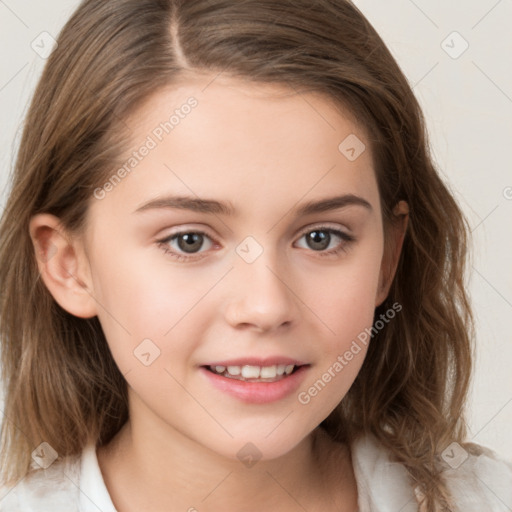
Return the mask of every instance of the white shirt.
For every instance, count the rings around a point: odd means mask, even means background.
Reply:
[[[14,486],[8,487],[0,485],[0,512],[117,512],[112,502],[101,473],[94,444],[89,444],[80,456],[59,458],[47,469],[36,469]],[[408,479],[408,472],[402,464],[391,461],[387,452],[372,436],[359,438],[351,447],[352,461],[358,489],[359,512],[418,512],[418,499]],[[500,458],[490,449],[483,447],[484,453],[478,456],[469,455],[460,466],[451,468],[444,472],[445,480],[457,504],[457,512],[512,512],[512,463]]]

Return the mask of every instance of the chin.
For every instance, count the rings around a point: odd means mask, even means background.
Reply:
[[[306,438],[308,434],[304,435],[297,432],[290,432],[283,429],[278,433],[279,427],[276,430],[268,429],[258,431],[252,430],[239,435],[235,435],[233,439],[226,440],[227,442],[221,446],[217,445],[210,445],[209,448],[227,459],[237,460],[249,466],[258,461],[270,461],[285,456],[292,451]]]

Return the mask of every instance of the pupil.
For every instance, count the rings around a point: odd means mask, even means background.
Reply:
[[[178,244],[181,250],[187,252],[192,253],[201,248],[202,244],[202,235],[195,233],[191,233],[182,235],[178,239]]]
[[[324,231],[314,231],[309,234],[309,241],[312,241],[308,245],[313,249],[321,250],[325,249],[329,246],[330,240],[330,234]]]

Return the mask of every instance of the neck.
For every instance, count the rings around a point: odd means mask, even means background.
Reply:
[[[339,503],[354,499],[354,481],[349,451],[341,445],[332,442],[327,434],[320,429],[316,429],[289,452],[273,460],[260,460],[252,465],[242,463],[237,459],[227,459],[199,444],[182,433],[168,427],[158,430],[142,421],[132,421],[127,422],[108,446],[98,449],[98,459],[107,487],[118,512],[129,512],[133,510],[169,511],[169,503],[176,510],[205,512],[224,509],[241,511],[274,509],[283,511],[304,509],[315,510],[321,505],[324,510],[345,510]]]

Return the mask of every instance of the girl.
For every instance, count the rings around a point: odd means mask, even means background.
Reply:
[[[204,511],[225,510],[433,511],[508,510],[512,509],[512,466],[487,448],[467,442],[464,411],[472,364],[472,316],[463,280],[468,224],[431,163],[421,110],[405,78],[377,33],[355,6],[345,0],[274,1],[84,0],[62,31],[33,98],[0,231],[1,331],[5,404],[1,443],[3,483],[0,510]]]

